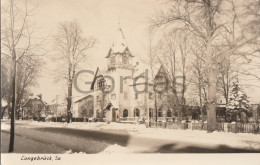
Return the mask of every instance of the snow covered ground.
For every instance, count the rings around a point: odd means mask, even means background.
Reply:
[[[84,139],[77,138],[73,138],[68,136],[58,135],[54,135],[50,133],[44,132],[46,133],[37,132],[35,131],[33,132],[28,129],[16,129],[16,133],[15,140],[14,153],[53,153],[76,154],[85,154],[87,153],[78,150],[91,146],[89,144],[85,143]],[[113,145],[101,144],[94,141],[91,141],[92,144],[94,144],[94,149],[89,150],[95,150],[100,151],[96,153],[105,154],[122,154],[133,153],[130,148],[125,147],[115,144]],[[1,128],[4,132],[1,131],[2,140],[1,147],[1,153],[7,153],[8,151],[10,134],[8,133],[10,129],[10,124],[1,123]],[[69,124],[57,123],[47,123],[29,122],[30,123],[31,124],[25,127],[30,128],[35,128],[35,126],[42,127],[42,126],[63,127],[67,127]],[[78,128],[78,124],[69,125],[70,128]],[[16,123],[29,123],[24,121],[16,121]],[[67,144],[63,144],[64,140]],[[73,148],[71,149],[64,149],[66,148]],[[64,146],[64,148],[59,146]],[[74,143],[77,142],[77,144]]]
[[[232,146],[238,146],[242,147],[260,149],[260,135],[258,134],[241,133],[219,132],[207,133],[206,131],[196,130],[178,130],[170,129],[150,128],[146,128],[144,124],[140,125],[115,123],[105,124],[107,123],[88,123],[76,122],[68,124],[67,123],[45,122],[32,122],[29,124],[38,126],[57,127],[65,127],[77,129],[105,130],[109,130],[122,129],[127,130],[131,135],[135,136],[148,138],[151,137],[161,139],[170,140],[174,139],[175,140],[182,140],[197,143],[220,144],[228,144]]]
[[[66,151],[67,150],[63,148],[54,144],[45,143],[34,140],[27,137],[21,136],[15,136],[15,140],[14,153],[65,153]],[[8,153],[10,135],[11,134],[7,133],[1,132],[1,153]]]
[[[45,127],[54,127],[58,128],[61,127],[77,129],[90,130],[104,130],[108,131],[113,132],[113,130],[126,130],[131,137],[150,138],[162,140],[173,140],[179,142],[187,142],[191,144],[202,145],[212,146],[213,147],[218,145],[247,149],[260,150],[260,134],[236,133],[219,132],[207,133],[206,131],[192,130],[179,130],[167,129],[151,128],[147,128],[143,125],[112,123],[108,124],[104,123],[91,123],[77,122],[66,124],[68,123],[45,122],[23,121],[17,121],[15,122],[21,124],[25,123],[24,127],[30,128]],[[97,143],[95,146],[99,152],[103,154],[120,153],[134,153],[138,152],[138,149],[128,148],[130,147],[124,147],[117,144],[112,145],[102,144]],[[49,138],[53,139],[57,139],[55,144],[60,144],[60,146],[65,146],[60,141],[61,138],[65,140],[68,144],[64,147],[67,149],[72,141],[77,141],[81,144],[83,143],[82,139],[69,137],[58,135],[52,136],[54,135],[46,133],[40,137],[45,140]],[[9,130],[10,125],[8,124],[2,123],[2,130]],[[62,151],[68,153],[81,153],[83,152],[73,150],[73,147],[72,150]],[[23,133],[28,135],[31,133],[24,130]],[[77,148],[85,146],[80,145]],[[36,139],[36,135],[31,135],[32,137],[35,136]],[[89,144],[84,144],[87,146]],[[19,130],[16,131],[19,133]]]

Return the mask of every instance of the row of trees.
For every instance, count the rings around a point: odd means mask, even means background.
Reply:
[[[37,8],[30,8],[26,0],[22,2],[20,1],[10,0],[5,2],[1,9],[1,87],[1,100],[3,99],[7,101],[10,113],[11,123],[9,152],[13,152],[15,125],[15,116],[18,116],[18,111],[30,92],[30,87],[37,85],[36,80],[40,73],[40,70],[44,63],[46,57],[50,58],[57,63],[56,75],[58,81],[65,80],[67,84],[67,123],[71,115],[72,99],[72,87],[75,74],[78,70],[81,64],[89,59],[88,50],[95,45],[95,40],[92,38],[83,38],[82,31],[77,21],[59,23],[57,34],[54,37],[54,41],[53,45],[55,45],[57,56],[53,57],[45,56],[46,51],[43,49],[45,45],[45,39],[42,39],[36,36],[37,30],[32,19],[33,15]]]
[[[1,74],[2,78],[1,87],[1,99],[5,99],[8,104],[8,110],[10,111],[11,123],[11,130],[9,152],[13,152],[14,140],[14,122],[15,114],[18,118],[18,114],[17,112],[22,105],[23,101],[26,97],[29,92],[30,87],[36,85],[36,81],[35,79],[39,73],[39,69],[42,63],[41,55],[37,54],[43,42],[33,37],[35,30],[33,24],[29,21],[32,13],[34,9],[29,10],[25,2],[25,6],[21,6],[22,4],[13,2],[15,0],[10,0],[2,6],[1,27]]]
[[[178,118],[179,122],[185,101],[185,94],[194,95],[198,96],[202,117],[203,115],[203,106],[207,105],[207,115],[208,131],[211,132],[215,130],[216,118],[217,93],[223,96],[228,104],[232,99],[230,95],[232,83],[236,79],[238,74],[257,76],[242,69],[250,66],[252,59],[259,58],[259,47],[260,31],[259,33],[260,20],[259,13],[260,5],[259,1],[253,0],[245,4],[243,1],[224,0],[167,0],[164,4],[168,9],[160,10],[150,17],[149,31],[150,37],[148,52],[148,64],[153,73],[158,63],[165,67],[169,81],[170,97],[174,98],[174,105],[172,102],[171,98],[168,107],[172,109],[177,109]],[[153,43],[153,37],[157,39],[159,35],[162,39],[157,43]],[[175,81],[178,76],[183,77],[181,82]]]

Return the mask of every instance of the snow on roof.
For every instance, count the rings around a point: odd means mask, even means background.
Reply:
[[[115,53],[123,53],[127,47],[127,44],[123,33],[121,28],[118,28],[116,34],[115,38],[111,46],[111,48],[114,54]]]
[[[116,101],[112,100],[109,100],[113,107],[118,109],[119,107]]]
[[[28,100],[25,102],[23,106],[26,106],[30,99],[31,100],[35,100],[33,99],[37,100],[40,100],[46,107],[47,105],[47,103],[41,99],[38,95],[32,95],[30,96],[29,96]]]
[[[85,98],[92,97],[94,96],[90,94],[91,95],[86,95],[79,97],[75,98],[74,101],[76,103],[80,101]]]

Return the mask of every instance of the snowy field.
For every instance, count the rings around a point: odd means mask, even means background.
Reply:
[[[143,125],[112,123],[108,124],[104,123],[92,123],[76,122],[67,124],[67,123],[46,122],[24,121],[16,121],[16,123],[25,125],[22,127],[31,128],[53,127],[58,128],[68,128],[84,130],[97,130],[108,131],[113,133],[113,130],[125,130],[131,137],[150,138],[162,140],[172,140],[185,143],[187,142],[192,144],[193,143],[197,145],[205,145],[215,147],[213,146],[222,145],[232,147],[247,149],[260,150],[260,134],[236,133],[217,132],[209,133],[205,132],[207,131],[191,130],[177,130],[169,129],[151,128],[147,128]],[[63,139],[63,141],[67,141],[68,145],[65,149],[69,147],[70,142],[75,141],[79,142],[81,144],[83,143],[82,139],[73,138],[59,135],[55,136],[47,133],[41,135],[30,135],[31,132],[24,130],[20,130],[18,129],[16,133],[21,133],[26,134],[32,136],[32,139],[26,139],[26,141],[22,140],[25,143],[37,143],[41,149],[41,141],[50,138],[55,141],[55,144],[60,144],[60,146],[64,146],[64,144],[61,144],[60,139]],[[106,154],[117,153],[137,153],[139,148],[134,148],[124,147],[117,144],[112,145],[102,144],[97,143],[95,146],[98,153]],[[73,149],[65,150],[61,148],[57,148],[58,152],[67,153],[84,153]],[[2,122],[2,130],[9,131],[10,125]],[[3,137],[3,141],[9,141],[4,133]],[[39,142],[32,141],[36,138],[39,138]],[[24,145],[22,144],[16,143],[16,145]],[[88,143],[84,145],[89,146]],[[17,137],[20,138],[26,138],[24,137]],[[80,148],[85,146],[79,146]],[[42,148],[49,146],[47,145]]]

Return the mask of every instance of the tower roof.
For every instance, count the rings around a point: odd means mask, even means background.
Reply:
[[[112,51],[115,53],[119,52],[121,53],[125,50],[127,46],[124,35],[121,28],[118,28],[116,34],[115,38],[111,46]]]
[[[113,43],[112,41],[112,45],[111,45],[107,56],[105,57],[107,58],[109,57],[111,53],[123,53],[127,50],[128,51],[130,50],[128,49],[124,34],[121,28],[119,27],[116,32],[116,33]]]

